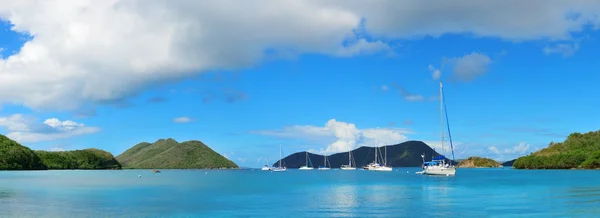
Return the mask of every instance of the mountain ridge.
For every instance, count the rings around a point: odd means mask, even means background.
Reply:
[[[232,161],[222,156],[200,141],[198,140],[190,140],[179,143],[174,139],[169,138],[156,140],[154,143],[142,142],[137,144],[120,154],[116,158],[123,166],[123,168],[138,169],[202,169],[231,168],[238,169],[239,167]]]
[[[425,161],[431,160],[431,156],[438,156],[439,154],[424,142],[412,140],[397,144],[378,147],[381,155],[385,155],[385,147],[387,147],[388,158],[387,156],[388,165],[394,167],[412,167],[421,166],[423,161],[420,154],[425,154],[426,158]],[[375,147],[362,146],[351,151],[357,168],[362,167],[370,163],[375,159],[374,155]],[[305,151],[301,151],[289,155],[282,159],[275,162],[272,166],[277,166],[281,160],[282,164],[288,168],[298,168],[301,166],[305,165]],[[326,156],[332,168],[338,168],[345,164],[348,164],[348,152],[340,152]],[[322,166],[324,161],[324,157],[325,156],[308,152],[309,156],[314,167]],[[457,164],[457,162],[452,163]]]

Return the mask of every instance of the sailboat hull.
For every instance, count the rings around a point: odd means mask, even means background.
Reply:
[[[439,167],[435,166],[433,167],[427,167],[427,168],[423,170],[423,174],[426,175],[431,175],[450,176],[454,176],[456,172],[456,168],[452,167]]]
[[[318,170],[330,170],[330,168],[318,168]]]
[[[314,168],[313,167],[309,167],[303,166],[304,167],[300,167],[299,170],[314,170]]]
[[[344,170],[356,170],[356,168],[354,167],[342,167],[339,169]]]

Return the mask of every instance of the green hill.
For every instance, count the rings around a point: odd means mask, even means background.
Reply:
[[[600,131],[596,131],[583,134],[579,133],[571,133],[564,142],[557,143],[551,142],[548,147],[524,157],[520,157],[514,162],[513,167],[519,169],[569,169],[576,168],[595,169],[600,168]]]
[[[48,169],[120,169],[121,166],[111,153],[101,150],[92,148],[92,149],[53,152],[47,151],[34,151],[41,159]]]
[[[27,147],[23,146],[16,142],[10,139],[3,135],[0,135],[0,170],[42,170],[47,168],[42,162],[39,156],[33,151]]]
[[[170,138],[168,139],[161,139],[151,144],[146,142],[140,143],[134,146],[115,158],[126,168],[155,169],[190,169],[239,168],[235,163],[222,156],[201,142],[193,140],[180,143]]]
[[[458,167],[463,168],[486,168],[497,167],[501,167],[502,165],[496,161],[488,158],[476,157],[470,157],[466,159],[459,162]]]

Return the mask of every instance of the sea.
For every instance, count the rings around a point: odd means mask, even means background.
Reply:
[[[307,171],[289,170],[285,172],[275,172],[256,170],[164,170],[160,173],[153,173],[149,170],[104,170],[16,171],[0,171],[0,217],[234,217],[600,217],[600,170],[518,170],[507,168],[483,169],[458,169],[455,176],[430,176],[415,174],[420,168],[394,168],[393,172],[355,171],[332,170],[328,171]]]

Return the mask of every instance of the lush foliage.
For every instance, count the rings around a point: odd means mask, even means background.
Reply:
[[[476,157],[470,157],[466,159],[461,161],[458,165],[458,167],[482,167],[486,168],[493,167],[498,167],[501,165],[496,161],[488,158]]]
[[[46,169],[45,165],[43,164],[38,155],[28,148],[19,144],[3,135],[0,135],[0,170],[39,170]]]
[[[136,145],[115,158],[126,168],[157,169],[192,169],[215,168],[239,168],[236,164],[211,149],[200,141],[188,141],[180,143],[172,139],[161,139],[152,144],[144,142]]]
[[[569,135],[565,141],[561,143],[557,143],[551,142],[549,147],[524,157],[519,158],[514,162],[513,167],[520,169],[560,169],[583,168],[591,169],[600,168],[600,131],[596,131],[583,134],[575,133]]]
[[[49,169],[120,169],[121,165],[114,157],[111,153],[97,149],[83,149],[85,150],[63,151],[56,152],[42,151],[35,151],[42,161],[47,167]]]

